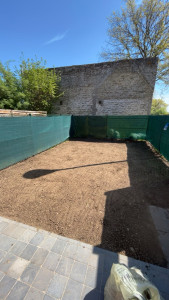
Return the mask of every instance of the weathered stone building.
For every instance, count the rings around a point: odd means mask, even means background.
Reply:
[[[93,64],[74,66],[56,68],[61,74],[61,85],[65,95],[55,105],[53,112],[59,114],[88,115],[145,115],[150,114],[153,93],[154,89],[157,67],[157,58],[149,58],[145,59],[123,60],[112,62],[108,62]]]

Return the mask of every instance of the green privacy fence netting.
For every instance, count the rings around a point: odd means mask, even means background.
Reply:
[[[153,146],[165,157],[169,160],[169,115],[164,116],[72,116],[71,129],[70,137],[81,138],[90,137],[97,138],[120,139],[132,139],[137,140],[142,139],[150,141]],[[168,126],[164,130],[166,123]]]
[[[146,133],[148,120],[148,116],[72,116],[71,137],[78,137],[82,138],[84,137],[105,138],[126,139],[130,138],[137,139],[146,139]]]
[[[13,117],[15,118],[7,117],[1,117],[0,120],[0,170],[8,166],[32,156],[45,150],[64,141],[69,138],[69,133],[71,121],[71,116],[53,116],[51,117]]]
[[[145,139],[146,137],[146,133],[148,120],[148,116],[116,116],[109,116],[107,122],[107,137],[110,138],[129,139],[127,138],[136,139]]]
[[[162,116],[149,116],[148,124],[147,129],[147,134],[146,139],[165,157],[169,160],[169,115],[164,115]]]
[[[90,137],[97,138],[120,139],[146,139],[163,155],[169,160],[169,116],[50,116],[46,117],[18,117],[0,118],[0,170],[8,166],[32,156],[60,143],[71,137],[76,138],[85,138]]]

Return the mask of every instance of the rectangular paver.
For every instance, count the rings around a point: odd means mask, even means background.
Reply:
[[[28,284],[32,284],[32,283],[36,276],[39,270],[39,266],[35,265],[36,264],[29,263],[29,264],[26,268],[22,274],[21,278],[21,282],[22,281]]]
[[[85,282],[84,281],[87,269],[87,265],[79,262],[75,261],[70,275],[71,279],[75,280],[81,283]]]
[[[95,288],[99,290],[101,290],[101,286],[102,272],[99,272],[97,269],[90,266],[88,266],[88,268],[85,281],[85,285],[89,286],[90,287]]]
[[[44,294],[36,289],[35,289],[31,287],[28,292],[25,298],[23,299],[26,300],[43,300],[44,298]]]
[[[25,232],[25,228],[20,225],[12,224],[10,224],[1,232],[12,237],[16,239],[20,238],[21,235]]]
[[[5,251],[9,251],[10,248],[16,243],[16,239],[13,238],[3,234],[0,234],[0,249]]]
[[[89,265],[98,269],[103,269],[104,261],[105,257],[104,254],[98,254],[100,255],[93,253],[91,253],[89,257],[88,262]]]
[[[7,253],[5,257],[1,260],[0,265],[0,271],[1,271],[6,273],[8,270],[12,265],[17,258],[16,256],[10,253]]]
[[[34,255],[33,256],[31,260],[32,263],[39,265],[39,266],[43,264],[45,259],[46,259],[46,257],[48,254],[49,253],[46,249],[38,248]]]
[[[5,229],[8,225],[8,222],[2,221],[0,223],[0,232]]]
[[[73,259],[64,257],[65,256],[62,256],[56,269],[56,272],[62,275],[69,277],[71,272],[74,261]]]
[[[48,294],[53,297],[59,299],[61,298],[65,289],[66,283],[67,285],[68,278],[64,276],[57,274],[56,274],[52,280],[48,288],[47,293]]]
[[[28,245],[26,243],[21,241],[17,241],[14,245],[10,250],[10,252],[18,256],[21,254],[26,247]]]
[[[44,234],[41,232],[37,232],[33,238],[31,239],[30,243],[36,246],[39,246],[42,242],[44,239]]]
[[[37,249],[37,247],[33,245],[29,244],[28,244],[21,254],[20,256],[25,259],[28,260],[30,260],[36,251]]]
[[[6,275],[5,275],[3,279],[0,282],[0,299],[4,299],[8,294],[14,285],[16,281],[15,279],[10,277]]]
[[[19,300],[23,300],[27,293],[29,288],[29,286],[21,282],[17,281],[10,293],[6,299],[7,300],[12,300],[16,299]]]
[[[168,232],[169,234],[169,210],[159,207],[150,205],[149,208],[150,212],[152,217],[157,230],[165,232]]]
[[[47,289],[50,282],[54,275],[55,274],[47,269],[41,268],[38,273],[35,279],[32,284],[32,286],[42,291],[46,291],[46,289]]]
[[[29,241],[32,240],[36,233],[36,231],[28,229],[26,229],[23,234],[19,237],[19,241],[20,240],[24,242],[27,243],[31,242]]]
[[[57,239],[54,245],[51,250],[51,251],[55,252],[59,254],[62,254],[67,244],[67,241],[59,239]]]
[[[62,300],[77,300],[81,299],[82,290],[83,286],[82,284],[71,279],[70,278],[66,287],[66,289],[62,298]]]
[[[60,260],[61,256],[56,253],[50,252],[46,258],[44,263],[43,266],[43,267],[48,269],[52,271],[56,271],[55,270]]]
[[[15,229],[16,229],[17,225],[14,223],[8,223],[7,227],[6,227],[2,230],[1,231],[3,234],[8,235],[12,237],[12,234]]]
[[[90,256],[92,252],[91,249],[90,249],[86,247],[82,247],[84,246],[79,245],[77,249],[76,256],[75,260],[76,259],[78,261],[85,263],[87,263]]]
[[[12,233],[11,236],[16,239],[19,239],[22,234],[24,234],[25,230],[25,228],[21,226],[17,226]]]
[[[29,263],[27,260],[23,259],[18,257],[9,268],[7,272],[8,275],[14,278],[18,279],[21,275]]]
[[[51,236],[46,236],[44,240],[43,240],[39,246],[40,247],[45,249],[49,251],[50,251],[54,244],[55,244],[56,240],[57,239]]]
[[[76,258],[77,246],[78,248],[77,244],[72,243],[68,243],[65,248],[63,254],[63,256],[68,257],[74,259]]]

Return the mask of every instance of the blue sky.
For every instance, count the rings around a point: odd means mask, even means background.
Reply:
[[[1,42],[1,61],[13,60],[17,60],[23,51],[25,57],[33,57],[35,54],[39,57],[46,59],[49,67],[56,66],[62,66],[79,64],[94,63],[99,61],[99,55],[105,42],[107,27],[107,18],[113,9],[119,9],[122,2],[109,0],[33,0],[25,1],[23,0],[1,0],[0,22]]]
[[[4,63],[9,60],[15,61],[16,64],[23,51],[25,58],[33,58],[36,54],[38,58],[42,57],[47,60],[47,66],[52,67],[92,63],[96,63],[101,61],[99,54],[104,46],[107,38],[107,31],[108,27],[107,18],[113,10],[120,10],[120,6],[123,4],[123,0],[47,0],[32,0],[26,1],[22,0],[1,0],[0,23],[0,38],[1,42],[0,53],[0,60]],[[169,93],[164,86],[156,86],[156,97],[162,97],[169,105]]]

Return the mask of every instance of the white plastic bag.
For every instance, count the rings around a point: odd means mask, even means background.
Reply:
[[[157,288],[151,283],[148,280],[142,273],[139,269],[134,268],[129,268],[124,265],[120,264],[113,264],[110,275],[107,281],[104,291],[104,300],[163,300],[159,293]]]

